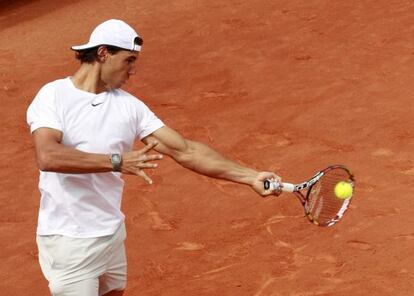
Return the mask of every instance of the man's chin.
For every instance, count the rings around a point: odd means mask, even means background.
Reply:
[[[115,88],[120,88],[126,83],[126,79],[125,81],[123,81],[119,83],[118,84]]]

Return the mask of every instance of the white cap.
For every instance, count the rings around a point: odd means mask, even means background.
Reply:
[[[92,32],[88,43],[83,45],[73,46],[71,48],[76,51],[95,47],[102,45],[109,45],[118,47],[124,49],[134,51],[141,51],[142,40],[135,30],[127,24],[120,20],[112,19],[104,22],[97,26]],[[136,37],[140,38],[136,43]]]

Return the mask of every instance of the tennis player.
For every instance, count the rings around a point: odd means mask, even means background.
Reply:
[[[87,44],[72,47],[81,66],[73,76],[51,82],[42,87],[29,107],[27,113],[27,121],[33,136],[40,175],[39,186],[41,198],[38,220],[37,239],[40,266],[49,286],[52,295],[74,296],[121,295],[126,286],[127,270],[124,242],[126,237],[123,213],[120,208],[124,183],[120,174],[138,175],[151,185],[152,181],[144,170],[157,168],[157,161],[167,154],[184,167],[204,175],[249,185],[260,195],[265,196],[276,193],[263,188],[264,179],[280,179],[275,173],[261,172],[240,165],[226,158],[202,143],[189,140],[167,126],[140,100],[120,88],[136,70],[135,66],[143,41],[136,31],[123,21],[111,19],[95,27]],[[146,145],[142,150],[133,151],[133,143],[137,138]]]

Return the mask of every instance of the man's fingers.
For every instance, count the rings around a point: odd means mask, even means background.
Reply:
[[[272,172],[261,172],[256,180],[260,181],[256,184],[257,188],[258,189],[255,189],[258,193],[264,197],[271,195],[275,196],[279,196],[282,192],[282,188],[281,177]],[[270,184],[269,188],[265,188],[265,184],[266,182],[270,182]]]
[[[163,158],[163,156],[159,154],[154,154],[150,155],[144,155],[142,159],[140,160],[144,161],[147,161],[158,160]]]
[[[281,180],[279,176],[275,181],[277,181],[278,185],[278,187],[272,190],[272,194],[276,196],[278,196],[282,194],[283,183],[279,180]]]
[[[278,181],[276,182],[281,183],[281,177],[275,174],[273,174],[271,180],[274,181]]]
[[[144,179],[148,184],[152,184],[153,182],[151,178],[149,177],[148,176],[144,171],[140,170],[141,171],[138,171],[137,175],[138,175]]]
[[[153,168],[157,168],[158,166],[158,164],[154,163],[140,163],[136,166],[141,169]]]
[[[145,180],[148,184],[152,184],[153,182],[149,176],[142,170],[147,169],[153,169],[158,167],[158,164],[149,162],[152,161],[163,159],[163,155],[157,154],[146,155],[149,151],[155,147],[159,143],[156,141],[148,143],[146,146],[139,150],[131,152],[127,162],[124,157],[124,163],[125,171],[135,175],[139,176]]]
[[[277,196],[281,195],[282,193],[282,189],[280,186],[279,188],[275,190],[273,194]]]

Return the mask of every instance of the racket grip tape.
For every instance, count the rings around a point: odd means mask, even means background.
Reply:
[[[264,189],[267,190],[273,190],[271,191],[278,190],[281,186],[281,190],[285,192],[294,192],[295,190],[295,185],[290,183],[280,183],[277,181],[265,180],[264,183]]]

